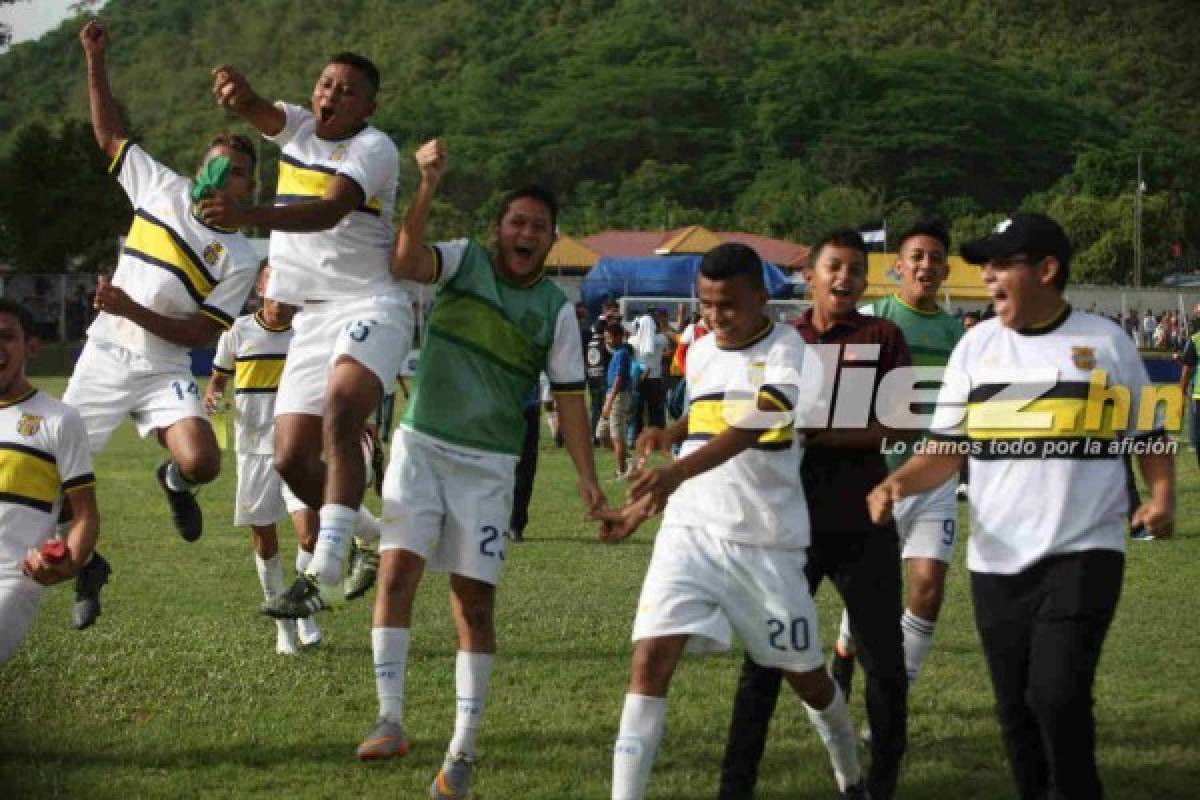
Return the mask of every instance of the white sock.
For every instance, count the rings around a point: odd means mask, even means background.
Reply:
[[[277,630],[276,650],[277,654],[286,655],[294,655],[297,651],[296,640],[298,627],[296,620],[282,619],[276,620]]]
[[[402,723],[405,671],[410,639],[410,628],[374,627],[372,631],[372,646],[377,695],[379,703],[379,716],[396,723]]]
[[[805,709],[810,720],[827,749],[840,791],[859,782],[863,776],[858,758],[856,737],[843,694],[835,683],[833,699],[825,709],[817,710],[805,703]]]
[[[274,556],[265,560],[256,554],[255,559],[256,569],[266,602],[270,603],[284,592],[284,580],[281,560],[278,551]]]
[[[295,571],[298,576],[305,573],[313,558],[313,554],[304,550],[298,546],[295,562]]]
[[[381,521],[377,518],[364,506],[360,506],[357,517],[355,535],[364,544],[373,545],[379,542],[382,530]]]
[[[841,618],[838,637],[836,644],[836,648],[839,653],[844,656],[854,656],[856,652],[855,642],[851,630],[848,612],[844,608]]]
[[[328,585],[337,584],[341,579],[344,557],[358,517],[358,509],[334,504],[326,504],[320,509],[319,516],[320,524],[317,543],[312,560],[305,573],[316,578],[319,582]]]
[[[915,615],[906,608],[901,619],[901,624],[906,671],[910,685],[915,682],[923,664],[927,657],[932,644],[935,622],[924,619]]]
[[[493,654],[458,651],[456,657],[456,674],[455,678],[457,705],[454,732],[447,751],[453,755],[461,754],[474,757],[476,739],[492,670],[494,658]]]
[[[644,796],[649,777],[664,728],[666,712],[666,698],[653,697],[630,693],[625,697],[618,736],[614,749],[612,791],[611,800],[641,800]]]
[[[165,474],[165,482],[168,488],[174,491],[190,491],[194,485],[183,476],[177,463],[172,460],[168,464]]]

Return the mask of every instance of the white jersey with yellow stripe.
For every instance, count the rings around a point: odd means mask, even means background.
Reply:
[[[242,309],[257,272],[258,259],[247,239],[236,231],[221,230],[204,224],[192,213],[191,182],[151,158],[137,145],[125,140],[109,168],[133,203],[134,218],[122,248],[112,283],[125,291],[133,300],[159,314],[181,318],[200,312],[227,329]],[[88,337],[124,348],[147,361],[147,369],[172,368],[189,365],[189,348],[161,339],[130,320],[101,312],[88,330]]]
[[[752,412],[764,396],[780,411],[767,421],[760,417],[752,427],[764,429],[756,444],[724,463],[681,484],[668,501],[662,525],[700,527],[712,535],[750,545],[783,548],[806,548],[810,541],[809,518],[799,470],[803,450],[798,442],[792,414],[807,346],[797,332],[784,325],[768,324],[761,333],[739,347],[724,349],[717,344],[716,336],[705,336],[688,348],[687,375],[690,399],[687,415],[687,436],[681,447],[681,459]]]
[[[78,412],[50,395],[35,389],[12,403],[0,403],[0,574],[20,574],[22,562],[28,550],[37,548],[53,535],[65,493],[95,484],[91,454],[85,429]]]
[[[285,113],[284,129],[270,139],[282,148],[275,204],[283,205],[320,199],[338,175],[353,181],[362,191],[362,204],[328,230],[309,233],[272,232],[270,243],[271,273],[267,296],[301,307],[306,301],[403,294],[407,290],[391,276],[389,266],[394,239],[392,221],[398,181],[398,151],[388,135],[368,125],[347,139],[326,140],[316,135],[314,115],[307,109],[281,102],[275,105]]]
[[[294,332],[292,327],[271,328],[259,313],[238,318],[231,329],[221,336],[214,359],[213,370],[232,377],[236,426],[235,448],[238,454],[273,454],[275,402],[287,354]]]

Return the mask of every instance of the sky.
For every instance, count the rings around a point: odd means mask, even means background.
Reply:
[[[68,8],[74,0],[22,0],[13,4],[0,5],[0,22],[11,26],[14,43],[36,39],[46,32],[58,26],[62,20],[72,15]],[[0,52],[5,52],[8,48],[0,48]]]

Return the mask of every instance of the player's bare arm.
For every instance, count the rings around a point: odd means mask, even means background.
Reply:
[[[209,225],[228,228],[254,226],[295,233],[316,232],[330,229],[336,225],[349,213],[363,204],[366,199],[362,189],[355,181],[342,175],[336,175],[322,198],[303,201],[281,206],[246,206],[236,197],[224,190],[214,190],[197,205],[199,216]]]
[[[114,285],[105,276],[99,276],[94,305],[96,310],[128,319],[148,331],[172,343],[187,347],[203,347],[211,344],[223,330],[219,324],[201,312],[196,312],[185,317],[174,317],[161,314],[135,301],[122,289]]]
[[[88,21],[80,31],[80,40],[87,66],[90,114],[94,135],[101,150],[110,158],[115,157],[126,134],[116,103],[109,86],[106,67],[106,55],[110,40],[107,26],[99,20]]]
[[[555,394],[564,443],[578,476],[577,486],[581,499],[589,513],[594,512],[604,507],[607,501],[596,477],[591,440],[590,420],[583,394],[579,393]]]
[[[66,495],[66,501],[70,506],[72,517],[71,525],[66,537],[66,558],[59,562],[50,563],[36,550],[29,552],[23,564],[23,572],[39,584],[47,586],[69,579],[75,575],[92,554],[98,537],[99,518],[94,487],[86,486],[70,490]]]
[[[390,264],[391,273],[396,279],[428,283],[435,281],[437,269],[434,255],[425,244],[425,230],[438,185],[447,167],[447,156],[443,144],[436,138],[421,146],[414,155],[420,177],[418,188],[402,225],[397,233]]]
[[[637,469],[641,470],[656,451],[670,458],[672,447],[682,442],[686,436],[687,430],[687,415],[665,428],[651,427],[646,427],[638,437],[635,444],[635,450]]]
[[[875,487],[867,496],[868,511],[874,524],[884,524],[892,518],[892,509],[899,500],[909,496],[932,490],[944,483],[960,471],[965,460],[964,456],[953,453],[935,453],[925,452],[917,455]]]
[[[1131,526],[1136,527],[1141,526],[1155,538],[1167,538],[1173,534],[1175,518],[1175,468],[1173,455],[1145,453],[1137,456],[1139,469],[1148,487],[1150,496],[1134,512],[1131,519]]]
[[[757,429],[730,427],[713,438],[699,448],[669,465],[646,472],[635,481],[629,491],[630,501],[637,502],[647,495],[654,498],[651,504],[654,514],[664,510],[668,498],[684,481],[710,470],[733,458],[756,443],[764,431]]]
[[[213,81],[212,93],[218,105],[235,112],[263,134],[269,136],[277,135],[283,128],[286,122],[286,115],[284,111],[254,92],[247,79],[233,67],[224,64],[212,69]]]

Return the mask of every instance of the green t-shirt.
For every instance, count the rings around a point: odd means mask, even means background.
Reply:
[[[914,367],[945,367],[955,346],[965,333],[961,321],[940,308],[931,312],[923,311],[907,304],[897,294],[875,300],[863,311],[867,314],[890,320],[900,328],[905,338]],[[911,456],[912,448],[908,448],[905,454],[892,454],[887,456],[889,469],[894,471]],[[930,413],[933,408],[916,408],[919,412]]]
[[[498,275],[486,250],[475,241],[466,239],[434,244],[439,288],[428,319],[425,337],[409,403],[400,424],[446,442],[491,452],[519,455],[525,430],[523,410],[526,398],[538,384],[540,373],[545,370],[556,393],[584,391],[584,363],[575,312],[563,292],[546,277],[521,287]]]

